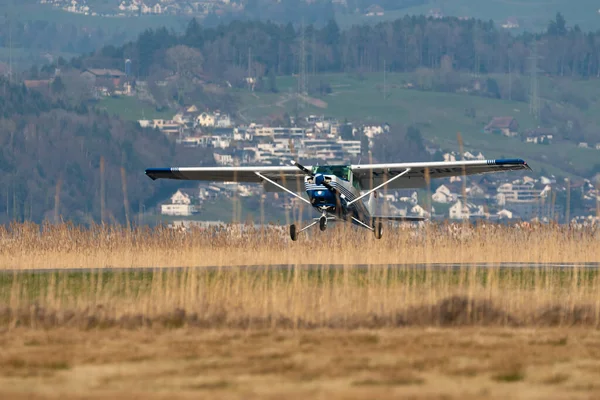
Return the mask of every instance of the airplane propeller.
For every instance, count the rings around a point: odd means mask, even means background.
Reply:
[[[307,175],[313,178],[315,182],[315,184],[324,186],[331,192],[335,195],[340,197],[341,199],[346,200],[346,198],[344,194],[340,192],[327,182],[325,180],[322,174],[314,174],[313,172],[302,165],[295,161],[291,161],[291,163]]]

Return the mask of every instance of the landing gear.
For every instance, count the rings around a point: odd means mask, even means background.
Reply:
[[[322,215],[319,219],[319,227],[321,231],[325,231],[327,227],[327,217],[324,215]]]
[[[291,226],[290,224],[290,236],[292,240],[292,241],[296,241],[298,238],[298,234],[295,223],[294,225],[293,223]]]
[[[376,223],[375,224],[374,229],[373,231],[376,239],[381,239],[383,231],[383,226],[382,222],[378,222]]]

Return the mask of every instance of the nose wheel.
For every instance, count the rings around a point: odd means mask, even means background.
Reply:
[[[321,231],[325,231],[327,227],[327,217],[324,215],[322,215],[319,219],[319,227]]]

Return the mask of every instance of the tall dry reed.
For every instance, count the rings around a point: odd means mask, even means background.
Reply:
[[[128,229],[122,226],[95,226],[88,228],[68,224],[40,225],[26,223],[0,227],[0,269],[98,268],[222,266],[292,264],[365,264],[468,263],[491,264],[512,262],[529,263],[600,263],[600,230],[591,228],[579,229],[556,225],[523,225],[509,226],[493,224],[472,225],[433,225],[387,228],[382,239],[377,241],[369,231],[344,224],[330,227],[326,232],[310,231],[294,243],[288,238],[287,227],[274,226],[262,229],[234,226],[207,229],[175,230],[165,227]]]
[[[190,268],[149,271],[110,271],[102,269],[93,272],[7,273],[0,275],[0,325],[11,326],[24,325],[38,327],[73,325],[86,327],[123,325],[136,327],[156,324],[169,326],[194,325],[207,327],[280,328],[330,328],[383,327],[418,325],[466,325],[475,324],[509,326],[565,325],[580,324],[596,327],[600,321],[600,275],[597,269],[577,267],[573,268],[428,267],[395,266],[335,267],[330,266],[290,267],[244,268],[240,267],[207,269]]]

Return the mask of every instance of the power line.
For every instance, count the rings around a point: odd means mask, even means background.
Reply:
[[[538,61],[541,57],[537,53],[537,43],[534,39],[532,46],[532,55],[528,57],[530,64],[530,100],[529,98],[530,113],[534,118],[537,121],[539,117],[539,93],[538,70]]]
[[[304,95],[308,94],[307,93],[306,72],[306,59],[305,36],[305,27],[304,18],[302,18],[301,33],[301,49],[300,72],[300,93]]]
[[[387,97],[387,93],[386,74],[386,61],[384,58],[383,63],[383,91],[384,101]]]

